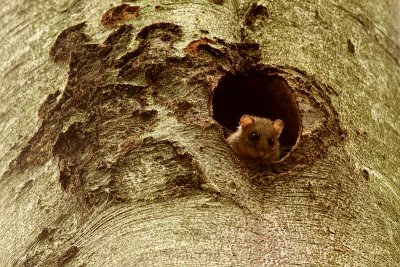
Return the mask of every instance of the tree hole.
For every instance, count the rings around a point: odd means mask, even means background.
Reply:
[[[299,111],[295,96],[292,90],[284,79],[276,74],[265,74],[256,72],[245,75],[238,75],[228,74],[223,77],[215,89],[212,102],[213,108],[213,117],[224,129],[225,137],[236,130],[239,124],[240,117],[245,114],[268,118],[272,120],[279,119],[283,120],[284,124],[284,128],[280,137],[281,151],[281,158],[288,154],[297,141],[301,128],[301,120]]]

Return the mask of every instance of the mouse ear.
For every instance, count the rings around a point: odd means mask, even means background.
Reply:
[[[248,115],[243,115],[240,119],[240,126],[241,124],[243,128],[244,126],[244,128],[254,123],[254,119],[252,118]]]
[[[272,122],[274,123],[272,125],[275,132],[279,137],[282,132],[284,127],[284,124],[282,120],[278,119]]]

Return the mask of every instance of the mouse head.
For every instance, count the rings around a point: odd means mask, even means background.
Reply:
[[[273,121],[269,119],[255,116],[243,115],[240,119],[240,123],[242,130],[242,143],[249,157],[255,159],[264,159],[268,160],[275,161],[279,159],[279,137],[283,130],[284,124],[282,120],[278,119]]]

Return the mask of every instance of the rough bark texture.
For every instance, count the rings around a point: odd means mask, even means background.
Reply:
[[[132,266],[164,265],[371,266],[396,266],[400,260],[400,143],[399,106],[400,92],[399,3],[395,1],[243,1],[80,1],[38,1],[34,4],[8,0],[0,6],[1,85],[0,90],[0,266]],[[284,119],[285,125],[282,142],[290,149],[281,161],[268,165],[238,159],[225,141],[226,128],[232,128],[238,116],[249,110]],[[267,102],[271,109],[256,107]]]

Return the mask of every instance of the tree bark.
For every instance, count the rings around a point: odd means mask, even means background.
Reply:
[[[0,7],[1,60],[0,153],[0,266],[137,266],[167,265],[246,266],[396,266],[400,260],[400,133],[398,100],[400,96],[400,6],[398,1],[265,1],[210,0],[196,1],[40,1],[31,5],[20,0],[7,0]],[[233,130],[241,114],[251,112],[282,119],[285,124],[281,142],[286,149],[281,160],[273,164],[239,159],[225,141],[227,130]]]

